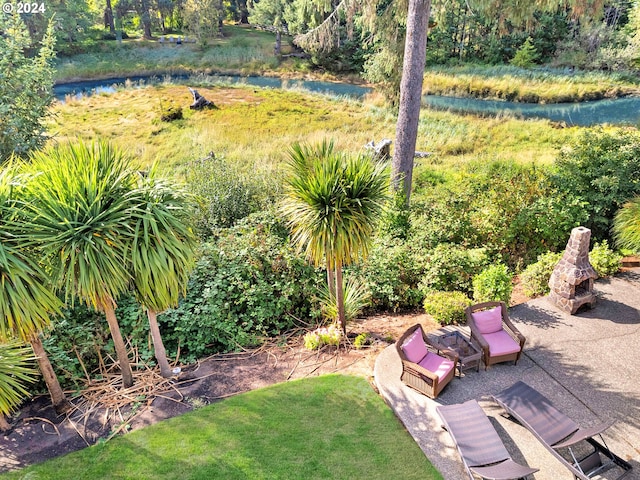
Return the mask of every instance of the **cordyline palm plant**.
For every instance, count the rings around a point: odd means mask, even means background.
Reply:
[[[24,384],[32,382],[36,373],[32,365],[33,358],[28,348],[14,341],[10,343],[0,343],[0,430],[6,430],[10,427],[5,417],[18,407],[24,398],[30,395],[26,388]]]
[[[180,293],[185,293],[189,275],[194,265],[194,255],[196,244],[196,238],[186,221],[190,207],[189,195],[179,187],[156,178],[153,169],[148,177],[142,180],[140,186],[143,192],[140,203],[133,216],[133,242],[131,250],[131,265],[136,296],[141,305],[146,309],[156,358],[163,377],[170,377],[172,372],[167,359],[157,320],[157,314],[171,307],[177,306]]]
[[[326,141],[316,147],[308,147],[295,144],[291,147],[289,165],[290,174],[286,181],[286,194],[281,206],[292,232],[292,239],[313,263],[318,265],[325,261],[327,268],[327,278],[330,295],[335,295],[337,308],[337,320],[345,334],[346,329],[342,267],[363,258],[368,254],[371,238],[387,197],[388,179],[382,164],[376,164],[366,156],[349,157],[334,151],[333,143]]]
[[[42,344],[40,333],[51,325],[51,315],[60,313],[61,303],[49,286],[48,277],[34,259],[34,252],[28,245],[28,230],[24,221],[24,211],[21,207],[22,203],[16,200],[16,192],[21,190],[16,184],[12,167],[6,167],[0,174],[0,341],[5,342],[17,338],[31,345],[52,400],[53,406],[59,414],[67,411],[70,407]]]
[[[140,190],[137,186],[138,174],[121,154],[105,142],[89,145],[81,143],[64,145],[34,153],[28,170],[35,175],[26,187],[29,193],[30,239],[40,250],[51,271],[54,286],[64,293],[66,302],[78,298],[86,304],[105,314],[114,344],[125,388],[133,385],[133,376],[126,349],[115,314],[116,298],[128,288],[131,278],[128,258],[134,232],[131,226],[132,211],[140,204]]]
[[[626,203],[617,213],[614,219],[613,230],[617,245],[621,248],[626,248],[640,254],[640,197],[637,197]]]

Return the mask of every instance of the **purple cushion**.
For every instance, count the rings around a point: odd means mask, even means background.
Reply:
[[[454,362],[448,359],[442,357],[434,353],[428,352],[427,356],[418,363],[424,368],[436,374],[440,380],[441,379],[444,378],[455,366]]]
[[[506,331],[502,330],[502,331],[484,335],[485,340],[488,342],[490,355],[492,357],[510,354],[520,351],[520,346]]]
[[[502,329],[502,314],[500,305],[499,305],[491,309],[473,313],[472,316],[479,330],[483,335],[498,332]]]
[[[421,330],[419,327],[409,338],[402,346],[402,349],[408,360],[414,363],[418,363],[429,353],[426,346],[422,336]]]

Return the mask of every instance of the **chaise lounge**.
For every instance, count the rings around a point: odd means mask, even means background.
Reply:
[[[476,400],[471,400],[466,403],[435,407],[444,424],[444,428],[448,431],[455,443],[470,479],[474,480],[474,474],[484,479],[497,480],[511,480],[524,478],[538,471],[538,469],[530,468],[513,461],[493,426]]]
[[[405,384],[434,399],[453,378],[458,360],[458,355],[450,350],[439,350],[433,345],[424,332],[420,324],[416,324],[408,329],[396,342],[396,349],[402,363],[402,372],[401,379]]]
[[[617,465],[623,471],[617,478],[623,478],[633,467],[627,462],[612,453],[604,441],[602,433],[614,423],[610,422],[588,428],[583,428],[558,410],[547,398],[531,387],[520,380],[512,386],[494,396],[494,400],[511,416],[527,429],[564,465],[569,469],[576,479],[588,480],[596,475]],[[584,443],[591,444],[590,452],[578,459],[576,455],[578,444],[589,447]],[[599,437],[602,443],[595,440],[595,436]]]
[[[526,339],[511,322],[508,315],[506,304],[502,302],[485,302],[468,307],[465,311],[472,338],[481,346],[486,371],[489,365],[513,360],[515,365],[520,358]]]

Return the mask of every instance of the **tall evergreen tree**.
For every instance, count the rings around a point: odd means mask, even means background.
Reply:
[[[4,162],[12,155],[25,156],[30,151],[43,145],[45,141],[45,122],[52,99],[54,44],[53,24],[49,23],[45,34],[39,47],[33,42],[19,14],[0,14],[0,80],[0,163]]]

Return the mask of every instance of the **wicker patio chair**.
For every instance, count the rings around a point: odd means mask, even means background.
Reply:
[[[402,372],[401,379],[405,384],[434,399],[453,378],[458,360],[458,356],[454,351],[438,349],[431,344],[420,324],[416,324],[408,329],[396,342],[396,348],[402,362]],[[437,351],[444,356],[439,355]]]
[[[470,306],[465,310],[467,321],[471,331],[471,336],[481,347],[486,370],[489,365],[513,360],[515,365],[520,358],[526,339],[511,322],[508,315],[506,304],[502,302],[486,302]]]

